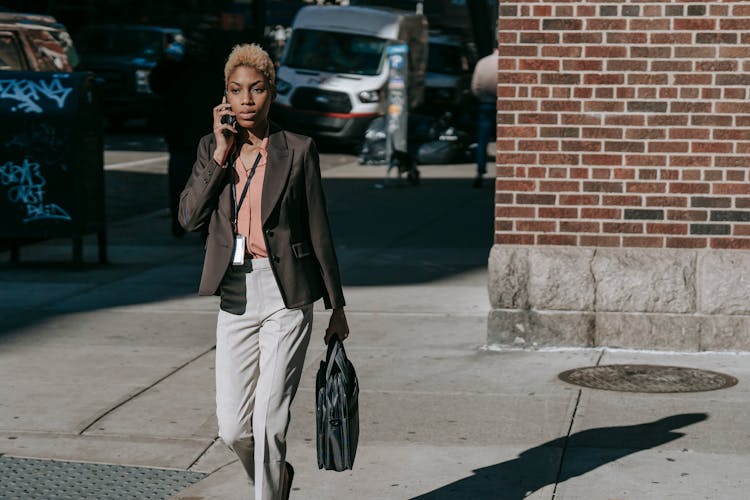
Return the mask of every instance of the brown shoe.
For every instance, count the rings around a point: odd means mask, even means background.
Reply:
[[[286,472],[286,479],[285,486],[282,498],[285,500],[288,500],[290,497],[291,487],[294,475],[294,470],[292,466],[289,462],[285,462]]]

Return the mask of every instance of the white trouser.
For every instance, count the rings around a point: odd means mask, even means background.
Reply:
[[[286,309],[269,263],[267,259],[253,259],[243,267],[230,267],[229,273],[234,273],[235,284],[227,287],[237,295],[237,282],[242,282],[237,273],[244,273],[246,303],[243,314],[234,314],[220,309],[217,324],[216,364],[216,398],[219,435],[229,448],[237,454],[250,480],[255,484],[255,500],[279,500],[285,485],[286,435],[290,418],[290,407],[298,386],[312,327],[312,304],[298,309]]]

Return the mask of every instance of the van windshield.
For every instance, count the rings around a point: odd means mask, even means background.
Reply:
[[[346,73],[364,75],[376,75],[380,72],[386,45],[386,40],[370,36],[302,29],[295,29],[284,60],[285,65],[292,68],[339,73]]]

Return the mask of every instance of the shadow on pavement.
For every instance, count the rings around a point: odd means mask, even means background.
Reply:
[[[480,500],[521,500],[536,491],[548,485],[560,483],[637,452],[656,447],[683,437],[685,433],[674,430],[707,420],[708,413],[689,413],[670,416],[653,422],[628,426],[595,428],[583,431],[547,442],[523,452],[515,459],[475,470],[473,475],[414,498],[411,500],[446,500],[460,498],[470,498]],[[596,449],[594,453],[580,453],[571,459],[569,455],[574,448],[591,450]]]

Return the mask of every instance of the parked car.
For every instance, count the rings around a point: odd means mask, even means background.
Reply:
[[[306,6],[297,13],[277,76],[277,96],[273,116],[288,128],[319,137],[348,141],[360,141],[371,121],[386,112],[386,85],[390,74],[386,52],[389,45],[403,43],[409,46],[409,73],[408,80],[410,109],[422,103],[427,45],[427,22],[424,16],[411,12],[379,8],[344,6]]]
[[[0,12],[0,70],[21,71],[39,71],[72,72],[79,60],[72,40],[65,27],[52,16],[28,14]]]
[[[79,69],[93,72],[97,77],[103,109],[108,121],[112,127],[119,128],[127,119],[138,118],[153,119],[159,112],[159,99],[152,91],[149,85],[149,75],[151,70],[170,45],[176,41],[181,42],[184,38],[182,31],[175,28],[141,25],[94,25],[82,31],[76,42],[80,55]]]
[[[456,112],[471,94],[470,88],[473,64],[473,59],[464,41],[459,37],[437,32],[429,32],[427,71],[425,79],[425,108],[433,110],[437,114],[441,114],[447,111]]]

